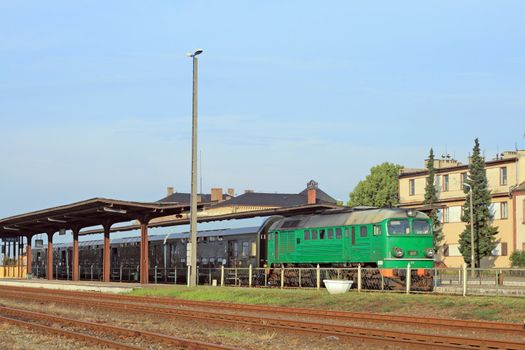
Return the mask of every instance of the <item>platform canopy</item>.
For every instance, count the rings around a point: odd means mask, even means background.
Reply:
[[[329,204],[308,204],[289,207],[278,208],[262,209],[215,215],[208,215],[198,216],[197,221],[200,223],[214,222],[218,221],[246,219],[259,217],[282,216],[287,217],[297,215],[309,215],[323,212],[324,211],[332,209],[341,209],[338,206]],[[190,222],[190,218],[185,217],[178,218],[155,222],[148,224],[148,228],[165,227],[169,227],[183,225],[188,225]],[[122,232],[140,229],[140,224],[129,224],[131,225],[119,226],[115,226],[111,228],[111,232]],[[104,232],[100,229],[93,229],[79,232],[82,235],[99,234]]]
[[[53,233],[62,230],[78,230],[82,228],[104,225],[110,226],[116,223],[137,220],[148,223],[151,219],[164,216],[175,215],[190,212],[190,204],[168,203],[156,202],[152,203],[136,202],[102,198],[94,198],[88,200],[27,213],[0,219],[0,235],[4,237],[44,233]],[[198,204],[200,210],[203,204]]]

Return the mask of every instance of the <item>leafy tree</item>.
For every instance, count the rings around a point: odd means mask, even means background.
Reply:
[[[364,180],[360,181],[350,194],[348,204],[350,206],[360,206],[389,207],[394,206],[399,203],[398,192],[398,182],[399,172],[402,166],[386,162],[385,163],[375,166],[370,169],[370,173]]]
[[[479,140],[476,137],[472,156],[470,160],[469,169],[469,176],[465,183],[471,186],[473,201],[473,218],[470,217],[470,200],[469,189],[465,186],[464,191],[466,195],[466,199],[463,209],[462,221],[466,223],[464,231],[460,234],[459,243],[459,249],[464,258],[465,262],[471,267],[480,267],[481,258],[491,255],[491,251],[496,247],[495,237],[498,231],[497,227],[491,227],[493,216],[490,210],[491,198],[486,175],[484,158],[480,154]],[[471,261],[471,228],[470,223],[472,219],[474,235],[474,262]]]
[[[525,267],[525,251],[522,251],[516,250],[511,254],[510,259],[512,268],[513,267]]]
[[[429,157],[427,163],[427,168],[429,173],[426,182],[425,190],[424,203],[430,206],[431,210],[429,216],[433,223],[433,232],[434,230],[433,244],[434,250],[437,252],[441,247],[441,242],[443,238],[442,226],[440,221],[438,218],[438,209],[433,207],[438,200],[437,195],[435,184],[435,177],[436,171],[434,165],[434,153],[432,147],[430,150]]]

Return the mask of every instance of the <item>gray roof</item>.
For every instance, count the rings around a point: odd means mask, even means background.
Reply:
[[[407,209],[391,208],[383,208],[381,209],[374,209],[354,210],[350,209],[342,210],[328,210],[322,214],[307,216],[295,216],[282,219],[276,222],[271,226],[270,230],[282,229],[298,227],[317,227],[355,225],[367,223],[373,223],[380,222],[386,219],[395,218],[408,218]],[[415,218],[428,218],[427,214],[418,211]]]
[[[307,189],[298,194],[268,193],[248,192],[215,205],[212,207],[239,206],[249,206],[282,207],[290,207],[308,204]],[[323,191],[317,188],[317,197],[316,204],[335,204],[338,202]]]
[[[197,236],[199,237],[222,236],[227,236],[249,234],[253,234],[259,232],[259,225],[254,227],[233,228],[198,231]],[[149,235],[149,242],[163,241],[168,234],[168,239],[174,239],[189,238],[189,232],[184,232],[182,233],[172,233],[160,235]],[[125,237],[121,238],[111,239],[111,244],[123,244],[136,243],[140,242],[140,237]],[[80,241],[79,243],[79,247],[96,246],[103,246],[103,239],[96,240]],[[72,247],[72,243],[54,243],[54,247],[61,248]]]
[[[182,193],[176,192],[172,194],[157,201],[159,203],[183,203],[188,204],[190,203],[191,195],[190,193]],[[209,203],[211,200],[211,195],[209,194],[199,194],[197,195],[201,197],[201,202],[204,203]]]

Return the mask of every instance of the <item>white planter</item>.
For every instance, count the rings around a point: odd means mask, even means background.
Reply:
[[[350,290],[350,289],[352,285],[353,281],[349,280],[323,280],[327,290],[330,294],[340,294],[345,293]]]

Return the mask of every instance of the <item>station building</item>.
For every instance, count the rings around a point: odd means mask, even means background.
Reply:
[[[486,162],[485,166],[488,184],[492,199],[491,210],[494,217],[493,223],[498,229],[496,248],[492,252],[492,256],[482,259],[482,267],[510,267],[509,255],[516,250],[525,250],[525,150],[503,152],[494,159]],[[463,164],[446,156],[441,159],[435,159],[436,176],[435,185],[437,190],[438,200],[436,204],[443,229],[444,238],[442,242],[443,247],[437,255],[448,267],[460,267],[464,261],[459,249],[459,236],[466,226],[461,220],[463,207],[466,196],[463,190],[463,184],[468,174],[468,164]],[[399,205],[404,208],[429,209],[424,204],[425,184],[429,172],[425,169],[402,169],[399,178]]]

